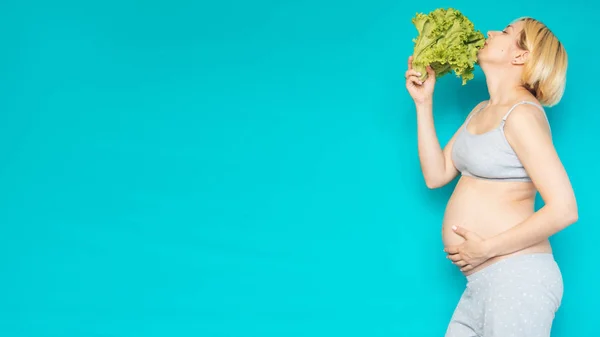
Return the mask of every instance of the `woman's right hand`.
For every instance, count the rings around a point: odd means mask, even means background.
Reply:
[[[422,104],[428,102],[432,100],[436,79],[434,70],[428,65],[426,69],[428,74],[426,79],[423,82],[418,79],[422,75],[412,68],[412,62],[413,58],[411,55],[408,59],[408,69],[405,74],[406,82],[406,88],[416,104]]]

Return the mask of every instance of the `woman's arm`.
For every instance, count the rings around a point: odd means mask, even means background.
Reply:
[[[421,168],[426,185],[430,188],[438,188],[444,186],[455,178],[458,173],[451,158],[452,148],[458,133],[460,132],[460,127],[455,133],[448,142],[442,151],[435,129],[432,108],[432,101],[420,104],[416,104],[417,120],[418,150]],[[483,103],[481,103],[468,115],[470,116]]]
[[[504,232],[486,240],[491,255],[495,256],[509,254],[536,244],[564,229],[578,220],[578,209],[574,192],[567,174],[554,147],[546,118],[538,108],[528,105],[519,105],[510,116],[510,122],[505,125],[505,133],[507,138],[529,175],[544,201],[544,206],[521,223]]]

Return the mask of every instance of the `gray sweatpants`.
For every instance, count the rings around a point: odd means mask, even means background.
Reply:
[[[563,281],[561,272],[551,253],[535,253],[509,257],[494,263],[475,273],[467,276],[467,285],[453,314],[446,332],[446,337],[549,337],[555,314],[561,304],[563,293]]]

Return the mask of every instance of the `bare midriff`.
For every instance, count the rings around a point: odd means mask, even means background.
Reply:
[[[442,229],[442,239],[445,246],[462,244],[465,240],[451,229],[454,224],[474,232],[484,238],[490,238],[515,226],[525,220],[535,212],[535,199],[536,191],[534,185],[530,182],[512,182],[487,180],[463,175],[458,182],[452,195],[448,202],[445,212]],[[552,253],[551,247],[548,239],[537,244],[510,254],[494,257],[464,274],[469,275],[474,273],[493,263],[510,256],[527,253]]]

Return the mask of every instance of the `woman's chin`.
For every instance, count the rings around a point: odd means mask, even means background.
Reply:
[[[482,63],[486,64],[485,63],[485,55],[482,55],[481,52],[477,54],[477,58],[476,59],[477,64],[481,66]]]

